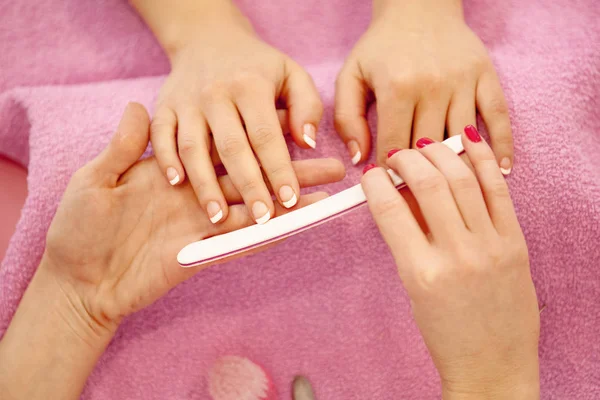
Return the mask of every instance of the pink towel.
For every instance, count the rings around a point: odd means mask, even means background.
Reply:
[[[208,398],[207,376],[215,360],[228,354],[248,357],[268,371],[281,398],[290,398],[290,382],[300,372],[312,379],[319,399],[426,399],[439,397],[438,378],[411,317],[409,306],[390,257],[365,209],[292,238],[266,253],[205,270],[150,307],[126,320],[89,380],[84,399],[117,399]],[[516,143],[516,163],[509,182],[530,249],[534,278],[541,303],[547,306],[542,314],[541,357],[542,399],[596,399],[600,397],[600,356],[598,300],[600,296],[600,102],[600,8],[595,0],[465,1],[468,22],[487,43],[502,80],[511,107]],[[167,62],[139,19],[122,0],[108,0],[95,4],[73,0],[21,0],[0,6],[0,151],[29,167],[29,194],[19,225],[0,269],[0,334],[4,332],[42,253],[44,234],[71,173],[97,153],[107,141],[125,104],[132,99],[151,106],[162,77],[97,82],[167,73]],[[349,170],[347,180],[328,188],[332,193],[357,182],[361,171],[349,165],[346,154],[332,127],[333,82],[346,54],[369,22],[370,0],[263,2],[244,0],[240,5],[255,23],[263,37],[303,63],[314,78],[327,106],[316,153],[346,160]],[[291,146],[294,158],[314,156]],[[15,88],[53,83],[82,85]]]

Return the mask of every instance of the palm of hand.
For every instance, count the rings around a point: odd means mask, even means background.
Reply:
[[[210,223],[198,204],[191,188],[187,185],[176,189],[171,187],[165,182],[155,161],[151,158],[137,164],[123,175],[115,187],[99,187],[82,170],[70,185],[48,234],[47,256],[52,260],[61,260],[55,264],[63,273],[73,277],[82,298],[93,299],[111,299],[108,304],[87,304],[91,308],[98,308],[112,319],[116,319],[147,306],[163,295],[177,283],[189,277],[192,271],[183,269],[177,265],[176,253],[189,242],[202,239],[215,233],[217,228]],[[72,218],[85,215],[85,219]],[[58,238],[70,238],[65,241]]]

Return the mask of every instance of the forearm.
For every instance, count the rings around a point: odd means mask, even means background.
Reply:
[[[145,21],[169,56],[170,58],[180,49],[186,45],[190,39],[194,39],[198,35],[207,35],[211,29],[221,24],[226,24],[233,21],[237,24],[243,24],[247,27],[251,27],[249,22],[243,16],[231,0],[130,0],[131,3]]]
[[[0,344],[0,399],[78,399],[89,375],[111,339],[114,333],[104,328],[100,329],[93,327],[94,322],[87,319],[79,304],[49,272],[41,265],[24,295],[13,319]]]

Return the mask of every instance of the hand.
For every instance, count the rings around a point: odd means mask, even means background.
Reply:
[[[199,207],[190,184],[186,184],[173,188],[164,180],[154,158],[138,162],[148,143],[149,119],[142,106],[131,104],[126,110],[117,132],[108,147],[95,159],[76,173],[68,186],[48,233],[43,265],[48,267],[58,281],[64,283],[64,292],[73,294],[75,304],[81,304],[85,314],[82,318],[99,323],[95,328],[114,330],[122,318],[152,303],[177,284],[198,272],[198,268],[181,268],[176,261],[177,252],[190,242],[238,229],[254,223],[245,206],[237,204],[243,200],[229,176],[219,177],[218,185],[229,205],[229,218],[223,224],[213,225]],[[339,180],[344,176],[343,166],[337,160],[307,160],[292,164],[301,186],[319,185]],[[299,207],[324,198],[324,193],[315,193],[299,198]],[[280,214],[286,211],[281,207],[276,207]]]
[[[271,185],[280,204],[286,208],[294,207],[299,197],[299,183],[293,167],[277,114],[276,103],[282,101],[288,111],[290,132],[297,145],[304,148],[315,147],[316,131],[322,112],[322,104],[311,77],[297,64],[288,57],[260,40],[248,22],[239,11],[229,11],[198,22],[196,31],[171,54],[172,70],[159,95],[156,112],[152,122],[151,140],[161,171],[172,184],[180,184],[187,175],[200,204],[214,224],[228,219],[229,210],[225,196],[219,186],[216,174],[210,160],[212,134],[217,153],[256,222],[264,223],[275,214],[275,208],[267,185]],[[267,176],[261,175],[261,166]]]
[[[493,153],[474,127],[467,127],[462,140],[475,174],[446,145],[434,143],[419,150],[405,150],[394,153],[386,162],[403,178],[418,204],[430,233],[426,236],[403,198],[394,187],[385,171],[376,167],[365,174],[362,182],[372,214],[396,261],[400,277],[411,299],[413,314],[441,377],[445,398],[490,398],[531,399],[539,396],[538,358],[539,314],[535,291],[531,278],[526,244],[514,211],[507,186],[496,164]]]
[[[385,166],[387,152],[392,149],[414,147],[418,140],[427,136],[439,141],[443,140],[445,130],[449,136],[459,135],[466,124],[476,125],[476,107],[487,126],[498,162],[505,174],[510,172],[513,160],[513,142],[507,106],[496,72],[481,41],[464,22],[460,0],[410,0],[385,4],[383,0],[375,0],[373,20],[369,28],[356,45],[339,74],[336,87],[335,123],[342,140],[346,143],[354,164],[367,158],[370,150],[370,134],[366,119],[367,97],[373,91],[377,104],[377,161]]]

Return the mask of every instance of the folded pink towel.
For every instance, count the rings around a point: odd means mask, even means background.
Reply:
[[[294,375],[302,372],[313,381],[319,399],[426,399],[439,397],[438,379],[411,316],[409,306],[392,261],[368,214],[364,209],[300,235],[267,252],[203,271],[155,304],[126,320],[87,384],[85,399],[127,399],[209,398],[207,377],[216,359],[229,354],[247,357],[268,371],[280,398],[290,398],[290,384]],[[509,183],[529,245],[535,282],[542,305],[541,370],[543,399],[597,399],[600,395],[600,344],[597,339],[600,322],[597,301],[600,296],[600,118],[598,98],[600,94],[600,10],[595,0],[465,1],[469,24],[484,38],[501,75],[511,107],[516,143],[516,162]],[[0,151],[29,167],[29,194],[19,226],[0,269],[0,335],[4,332],[43,251],[44,234],[71,173],[97,153],[107,141],[127,101],[136,100],[150,106],[163,79],[159,77],[79,85],[12,89],[0,94]],[[103,8],[74,0],[21,1],[0,5],[0,90],[24,84],[68,83],[128,77],[167,72],[165,60],[137,17],[119,0],[101,2]],[[345,55],[368,22],[370,1],[280,2],[259,6],[248,0],[242,6],[260,28],[262,36],[302,61],[314,78],[327,106],[316,153],[291,147],[294,158],[318,155],[336,156],[347,161],[345,150],[332,129],[333,82]],[[360,171],[348,164],[348,179],[327,189],[334,192],[358,182]]]

